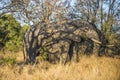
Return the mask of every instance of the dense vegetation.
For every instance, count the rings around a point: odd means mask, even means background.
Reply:
[[[0,50],[16,51],[22,50],[21,49],[23,37],[25,32],[28,27],[26,26],[21,27],[20,23],[18,23],[14,17],[10,14],[5,14],[1,16],[0,19]]]

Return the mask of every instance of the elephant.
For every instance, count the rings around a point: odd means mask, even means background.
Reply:
[[[70,25],[77,27],[77,29],[72,33],[74,33],[82,38],[82,40],[79,45],[77,45],[77,48],[80,48],[78,46],[82,46],[80,45],[83,44],[84,43],[85,45],[86,43],[88,48],[92,48],[91,54],[92,53],[99,54],[99,50],[101,45],[102,45],[102,41],[101,36],[102,36],[101,32],[97,29],[95,25],[86,21],[82,20],[74,20],[70,22],[67,23]],[[84,50],[83,54],[85,52]]]
[[[35,61],[36,56],[40,54],[42,50],[44,50],[45,47],[47,53],[53,54],[57,55],[55,54],[62,55],[60,54],[65,55],[63,56],[62,60],[64,57],[64,56],[67,56],[66,52],[67,54],[69,50],[69,45],[71,41],[65,38],[63,38],[69,34],[65,31],[55,29],[58,26],[54,25],[50,26],[47,25],[46,27],[46,24],[41,24],[43,25],[39,25],[36,27],[31,27],[26,33],[24,37],[23,44],[24,45],[23,48],[23,52],[25,57],[24,58],[26,62],[29,62],[34,63]],[[60,27],[63,28],[64,28],[64,26]]]
[[[24,37],[23,44],[23,52],[25,57],[24,57],[26,62],[29,62],[34,63],[35,61],[36,55],[37,57],[40,53],[41,55],[41,50],[45,50],[48,55],[51,54],[55,55],[59,55],[58,57],[58,59],[63,62],[66,63],[68,60],[71,61],[74,51],[75,52],[77,56],[77,60],[79,58],[78,56],[79,48],[80,50],[79,45],[80,47],[82,42],[89,40],[87,41],[91,40],[94,46],[95,47],[91,46],[95,49],[93,49],[93,53],[97,53],[96,49],[97,50],[99,50],[100,44],[102,44],[102,42],[100,42],[100,38],[99,35],[98,30],[95,25],[92,24],[88,22],[83,20],[78,20],[78,19],[76,20],[70,20],[64,23],[59,24],[53,23],[46,24],[45,22],[40,23],[37,25],[29,28]],[[63,57],[61,58],[59,58],[59,57]]]

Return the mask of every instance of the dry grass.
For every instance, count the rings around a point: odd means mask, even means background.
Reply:
[[[23,65],[22,63],[23,57],[20,52],[19,54],[18,52],[17,63],[13,65],[1,65],[0,68],[0,80],[120,80],[120,59],[104,57],[98,57],[92,56],[90,57],[82,56],[79,62],[77,63],[73,62],[70,64],[65,65],[57,64],[51,64],[47,62],[43,61],[33,66],[29,65]]]

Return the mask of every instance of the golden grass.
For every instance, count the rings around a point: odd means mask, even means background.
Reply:
[[[19,52],[17,58],[17,63],[13,65],[1,65],[0,68],[0,80],[120,80],[120,59],[115,58],[101,57],[96,57],[93,55],[89,57],[85,56],[83,56],[81,57],[79,63],[71,62],[71,64],[62,65],[60,64],[51,64],[45,61],[41,61],[41,62],[37,64],[32,66],[30,65],[24,65],[22,64],[23,60],[23,56],[21,54],[23,53]]]

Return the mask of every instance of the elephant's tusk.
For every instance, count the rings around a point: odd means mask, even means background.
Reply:
[[[103,46],[109,47],[113,47],[115,45],[107,45],[101,44],[103,43],[97,40],[92,38],[91,40],[94,41],[94,42],[99,44]]]
[[[101,44],[103,43],[97,40],[92,38],[91,40],[95,42],[96,43]]]
[[[115,45],[104,45],[107,47],[113,47]]]

